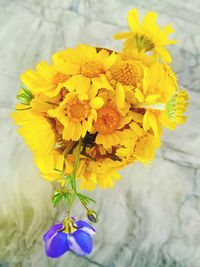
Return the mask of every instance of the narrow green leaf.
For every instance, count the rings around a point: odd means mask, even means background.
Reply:
[[[52,199],[53,207],[54,207],[60,202],[63,197],[63,194],[60,192],[56,192],[53,197]]]

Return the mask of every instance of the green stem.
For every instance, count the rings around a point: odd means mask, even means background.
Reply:
[[[69,203],[67,214],[69,219],[70,214],[70,211],[73,203],[76,196],[76,194],[74,191],[74,195],[72,197],[70,204]]]
[[[85,203],[81,201],[81,200],[77,194],[77,196],[78,198],[81,203],[86,210],[89,211],[89,209]]]
[[[71,208],[75,198],[77,197],[76,181],[76,175],[78,168],[78,167],[80,156],[81,147],[82,143],[82,139],[80,139],[78,145],[78,147],[76,157],[73,173],[71,182],[72,188],[74,192],[74,193],[71,200],[69,206],[68,205],[68,210],[67,212],[69,218]]]
[[[31,109],[31,107],[26,108],[20,109],[16,108],[17,111],[22,111]]]
[[[78,147],[76,157],[75,164],[72,177],[72,189],[73,189],[75,193],[77,193],[76,186],[76,175],[78,168],[78,167],[80,156],[81,147],[82,143],[82,139],[80,139],[78,145]]]

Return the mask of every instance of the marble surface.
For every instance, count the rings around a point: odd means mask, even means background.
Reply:
[[[184,1],[180,0],[135,0],[134,4],[143,15],[148,9],[158,12],[160,24],[170,22],[176,30],[174,37],[180,40],[176,47],[169,48],[174,58],[173,66],[179,77],[181,86],[189,90],[190,98],[190,106],[188,112],[188,122],[174,132],[166,131],[163,138],[163,146],[158,152],[154,164],[148,167],[137,164],[131,166],[122,171],[123,179],[115,185],[114,190],[101,191],[97,190],[91,194],[98,200],[98,210],[100,218],[95,239],[94,253],[89,258],[79,258],[67,253],[62,259],[53,261],[45,258],[41,238],[42,234],[52,223],[62,217],[62,213],[51,208],[50,201],[52,190],[52,185],[42,179],[32,161],[32,156],[23,141],[17,134],[9,114],[14,109],[15,97],[20,83],[19,78],[20,73],[29,67],[33,67],[40,59],[49,60],[52,52],[81,43],[86,43],[116,49],[120,48],[120,42],[113,41],[111,37],[117,31],[127,29],[125,18],[128,10],[133,7],[133,1],[127,0],[0,0],[0,155],[0,266],[31,267],[63,267],[93,267],[97,266],[106,267],[196,267],[200,266],[200,75],[200,34],[199,30],[200,4],[199,0]],[[82,216],[83,212],[77,203],[75,210],[76,215]]]

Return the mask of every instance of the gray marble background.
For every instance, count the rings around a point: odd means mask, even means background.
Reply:
[[[43,59],[48,61],[52,53],[61,49],[83,43],[116,49],[120,48],[120,42],[112,40],[111,36],[118,31],[127,29],[125,18],[128,10],[133,8],[133,1],[128,0],[0,0],[0,156],[0,257],[2,266],[29,267],[87,267],[196,267],[200,267],[200,82],[200,64],[200,0],[185,1],[179,0],[135,0],[134,4],[139,10],[142,15],[149,9],[159,13],[159,21],[162,25],[169,21],[176,30],[174,37],[179,39],[178,46],[169,48],[174,58],[173,66],[179,77],[181,86],[188,89],[190,96],[190,104],[187,124],[179,127],[175,132],[165,131],[162,148],[158,151],[156,159],[151,166],[145,167],[139,164],[132,165],[123,171],[123,179],[115,185],[114,190],[96,191],[91,194],[98,200],[98,209],[100,216],[100,222],[97,226],[97,232],[93,254],[87,258],[79,258],[69,253],[59,260],[48,260],[44,255],[41,238],[43,232],[54,222],[63,217],[62,210],[58,211],[51,208],[50,201],[52,190],[52,185],[42,179],[32,161],[31,153],[18,135],[10,117],[10,113],[14,108],[16,94],[20,85],[19,77],[20,73]],[[76,216],[83,216],[83,212],[77,203],[75,210]]]

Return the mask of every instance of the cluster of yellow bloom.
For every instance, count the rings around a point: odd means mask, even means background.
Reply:
[[[113,178],[118,180],[121,176],[116,172],[126,165],[138,161],[145,163],[151,162],[154,157],[155,151],[160,145],[160,140],[163,126],[173,130],[177,124],[184,123],[185,119],[184,113],[187,108],[188,94],[184,91],[179,89],[176,77],[168,64],[171,58],[165,46],[176,43],[174,40],[169,40],[168,35],[174,31],[169,24],[163,28],[156,25],[156,13],[148,12],[140,24],[137,9],[132,9],[128,15],[128,21],[131,31],[117,34],[113,38],[120,39],[126,38],[122,52],[117,52],[101,48],[97,48],[87,45],[79,45],[73,49],[67,49],[53,55],[51,65],[44,61],[39,63],[34,70],[26,70],[21,77],[23,85],[18,96],[21,103],[16,106],[17,111],[12,114],[15,121],[20,126],[19,131],[34,154],[35,161],[43,176],[50,181],[57,181],[62,184],[66,182],[59,170],[70,176],[73,172],[78,144],[80,144],[80,155],[77,172],[77,177],[80,181],[80,189],[93,190],[97,184],[102,188],[113,187]]]

